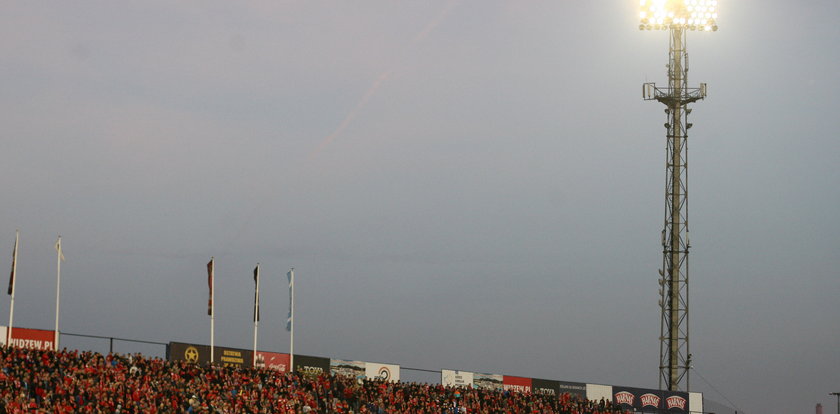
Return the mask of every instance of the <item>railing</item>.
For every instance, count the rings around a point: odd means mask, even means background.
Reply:
[[[114,352],[114,341],[124,342],[164,346],[164,353],[161,355],[165,355],[165,350],[169,343],[134,339],[117,337],[83,334],[60,332],[60,335],[62,339],[67,336],[74,337],[96,339],[103,339],[108,340],[108,352]],[[62,346],[64,343],[62,340]]]
[[[707,92],[706,83],[701,83],[699,88],[684,88],[658,87],[653,83],[643,83],[643,96],[644,100],[653,100],[664,101],[668,100],[677,101],[681,101],[681,103],[688,103],[703,99],[706,97]]]
[[[62,332],[60,334],[63,339],[67,339],[64,337],[71,337],[107,340],[108,346],[108,352],[115,352],[114,346],[115,342],[121,342],[162,346],[164,351],[156,355],[151,355],[147,352],[142,352],[146,355],[151,356],[159,356],[164,357],[167,355],[166,348],[170,345],[166,342],[161,342],[117,337],[85,334]],[[400,370],[412,371],[418,374],[418,376],[424,376],[429,377],[429,374],[435,374],[435,378],[439,381],[441,373],[441,370],[435,370],[420,368],[416,368],[401,366]],[[82,349],[78,347],[67,347],[69,348]],[[120,352],[123,353],[131,353],[129,352]],[[62,341],[62,345],[66,342]]]

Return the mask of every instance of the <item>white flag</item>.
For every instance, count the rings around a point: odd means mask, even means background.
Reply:
[[[60,235],[55,245],[55,248],[57,251],[61,261],[66,261],[66,260],[63,254],[61,246],[61,242]]]

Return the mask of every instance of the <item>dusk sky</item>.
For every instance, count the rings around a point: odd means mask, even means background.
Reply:
[[[16,228],[21,234],[14,326],[54,328],[56,237],[60,233],[67,261],[62,264],[61,331],[166,342],[209,343],[205,262],[215,255],[217,266],[216,345],[251,348],[252,268],[262,264],[260,349],[288,353],[286,271],[297,268],[295,353],[386,363],[433,370],[452,369],[594,383],[657,388],[660,320],[657,289],[665,199],[665,116],[663,104],[642,101],[643,82],[667,83],[668,32],[638,30],[638,1],[456,0],[424,1],[81,1],[65,2],[5,2],[0,8],[0,179],[0,272],[9,270]],[[811,413],[819,402],[831,413],[840,387],[840,71],[840,1],[720,0],[717,33],[689,32],[690,86],[708,83],[708,98],[693,105],[689,135],[690,329],[693,360],[690,389],[746,413]],[[163,348],[119,342],[115,351],[163,353]],[[64,338],[62,344],[107,350],[107,342]],[[8,296],[3,298],[0,322],[7,324]]]

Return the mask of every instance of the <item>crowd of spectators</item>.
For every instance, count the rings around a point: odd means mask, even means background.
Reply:
[[[264,369],[226,367],[217,365],[198,365],[183,361],[170,362],[137,354],[127,355],[72,351],[44,351],[3,346],[0,350],[0,413],[112,413],[121,414],[150,413],[366,413],[382,414],[423,413],[435,414],[484,413],[497,414],[520,413],[604,414],[622,412],[605,401],[589,401],[566,394],[558,396],[414,383],[359,379],[334,375],[307,376]]]

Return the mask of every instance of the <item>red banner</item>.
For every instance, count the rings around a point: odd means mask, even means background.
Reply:
[[[527,393],[532,393],[532,378],[517,377],[504,375],[503,380],[503,389],[507,391],[508,390],[516,392]]]
[[[54,331],[31,329],[14,327],[12,330],[12,337],[9,345],[24,348],[43,350],[54,350],[54,345],[55,335]]]
[[[256,354],[256,366],[272,369],[281,372],[290,372],[290,358],[289,354],[266,352],[258,351]]]

